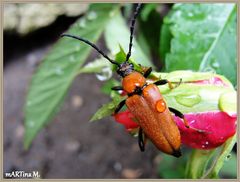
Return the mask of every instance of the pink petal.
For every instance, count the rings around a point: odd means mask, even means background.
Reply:
[[[130,111],[128,110],[127,110],[123,112],[119,112],[119,113],[114,115],[115,120],[119,123],[123,124],[128,131],[132,131],[130,130],[137,128],[139,125],[135,122],[133,121],[134,117]]]
[[[192,83],[200,84],[204,84],[204,85],[208,84],[220,86],[229,86],[225,83],[224,83],[222,79],[218,77],[214,77],[208,80],[201,80],[193,81]]]
[[[181,135],[182,143],[187,145],[193,148],[204,149],[210,149],[215,148],[219,146],[224,143],[227,139],[235,134],[236,130],[236,120],[237,118],[235,113],[235,116],[231,116],[224,112],[217,111],[215,112],[193,113],[189,113],[184,115],[187,120],[188,120],[190,127],[206,131],[206,132],[201,133],[193,129],[185,127],[182,120],[178,117],[174,117],[175,120],[179,128]]]
[[[235,134],[236,130],[236,121],[237,117],[235,113],[235,115],[229,115],[225,112],[215,111],[216,112],[191,113],[185,114],[185,117],[188,121],[191,128],[186,128],[182,120],[178,117],[173,116],[177,124],[181,134],[182,143],[189,146],[193,148],[204,149],[210,149],[215,148],[219,146],[224,143],[227,139]],[[140,126],[137,123],[133,121],[134,116],[128,110],[123,112],[119,113],[114,116],[116,121],[124,125],[127,130],[130,131]],[[206,132],[199,132],[194,129],[202,130]]]

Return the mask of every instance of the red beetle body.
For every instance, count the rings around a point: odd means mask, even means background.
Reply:
[[[180,134],[177,126],[174,121],[172,116],[162,96],[159,91],[158,87],[154,84],[147,85],[144,77],[140,73],[136,72],[132,72],[132,73],[125,77],[124,77],[122,82],[124,91],[125,91],[129,94],[133,93],[136,87],[144,87],[141,95],[134,94],[126,99],[126,104],[131,113],[135,116],[135,118],[142,129],[144,134],[151,140],[158,149],[168,154],[178,155],[179,153],[181,143]]]

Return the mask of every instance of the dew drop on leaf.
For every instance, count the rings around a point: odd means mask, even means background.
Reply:
[[[75,50],[78,51],[80,50],[80,47],[78,46],[76,46]]]
[[[112,74],[112,71],[110,67],[104,67],[102,70],[102,72],[98,74],[96,74],[97,79],[101,81],[105,81],[111,78]]]
[[[35,123],[33,121],[29,121],[28,124],[28,125],[30,128],[34,127]]]
[[[220,66],[216,59],[215,58],[211,58],[210,61],[210,66],[215,69],[218,69]]]
[[[55,72],[57,75],[62,75],[63,73],[63,72],[62,68],[58,67],[56,67]]]
[[[227,154],[229,155],[225,156],[229,159],[231,156],[231,154]]]
[[[208,15],[207,18],[208,20],[212,20],[214,18],[210,15]]]
[[[197,104],[201,101],[201,97],[199,95],[195,94],[180,94],[176,96],[175,97],[175,98],[178,103],[187,107],[191,107]]]
[[[94,11],[90,11],[87,16],[88,21],[89,20],[93,20],[97,18],[97,13]]]
[[[208,66],[204,68],[203,71],[205,72],[209,72],[216,73],[216,72],[212,67]]]
[[[70,62],[75,62],[77,60],[75,60],[73,55],[71,55],[69,59]]]
[[[177,17],[180,17],[182,15],[182,11],[177,11],[176,14]]]
[[[193,13],[191,12],[190,11],[187,15],[189,16],[187,17],[193,17]]]
[[[27,104],[25,105],[29,106],[33,103],[31,101],[27,101]]]
[[[115,11],[111,11],[109,15],[111,16],[109,17],[113,17],[115,15]]]
[[[86,27],[86,21],[83,17],[83,19],[81,19],[79,23],[79,27],[84,28]]]

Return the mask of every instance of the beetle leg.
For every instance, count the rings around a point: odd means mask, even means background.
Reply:
[[[120,102],[116,108],[114,112],[114,114],[117,114],[125,104],[126,100],[124,100]]]
[[[150,66],[146,71],[143,76],[146,78],[151,74],[152,70],[152,68]]]
[[[170,89],[173,89],[177,87],[181,84],[182,80],[181,78],[179,82],[171,82],[166,79],[163,79],[155,82],[153,83],[156,85],[161,85],[168,84]],[[177,83],[177,85],[175,87],[171,84],[173,83]]]
[[[182,119],[183,119],[185,127],[188,128],[190,128],[197,131],[201,133],[205,133],[205,132],[209,133],[209,132],[202,130],[191,127],[186,119],[183,114],[179,111],[173,108],[169,107],[169,109],[173,114],[174,112],[175,116],[180,117]]]
[[[141,127],[139,128],[138,137],[138,141],[139,147],[142,153],[143,152],[145,151],[145,140],[143,140],[143,131]]]
[[[123,87],[121,86],[115,86],[110,89],[116,91],[123,90]]]
[[[171,82],[165,79],[161,79],[163,80],[159,80],[153,83],[156,85],[163,85],[168,84],[170,89],[173,89],[174,88]]]

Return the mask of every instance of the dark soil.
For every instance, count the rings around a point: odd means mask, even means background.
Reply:
[[[100,92],[100,88],[103,83],[97,80],[94,75],[80,75],[73,83],[66,98],[61,110],[47,127],[41,131],[28,151],[23,150],[24,121],[23,108],[29,83],[34,72],[38,64],[51,46],[53,41],[47,42],[39,46],[35,45],[28,51],[18,51],[20,46],[24,46],[25,39],[17,45],[12,41],[6,38],[4,44],[8,43],[8,49],[10,48],[13,55],[5,54],[4,59],[4,124],[3,128],[4,132],[4,153],[3,157],[4,161],[3,169],[4,173],[16,170],[28,172],[39,171],[42,178],[158,178],[157,171],[158,151],[150,144],[147,145],[147,149],[144,153],[140,152],[137,143],[137,139],[130,136],[125,130],[123,126],[117,123],[110,116],[95,123],[88,123],[89,119],[102,105],[110,100],[109,97]],[[93,54],[90,59],[95,56]]]

